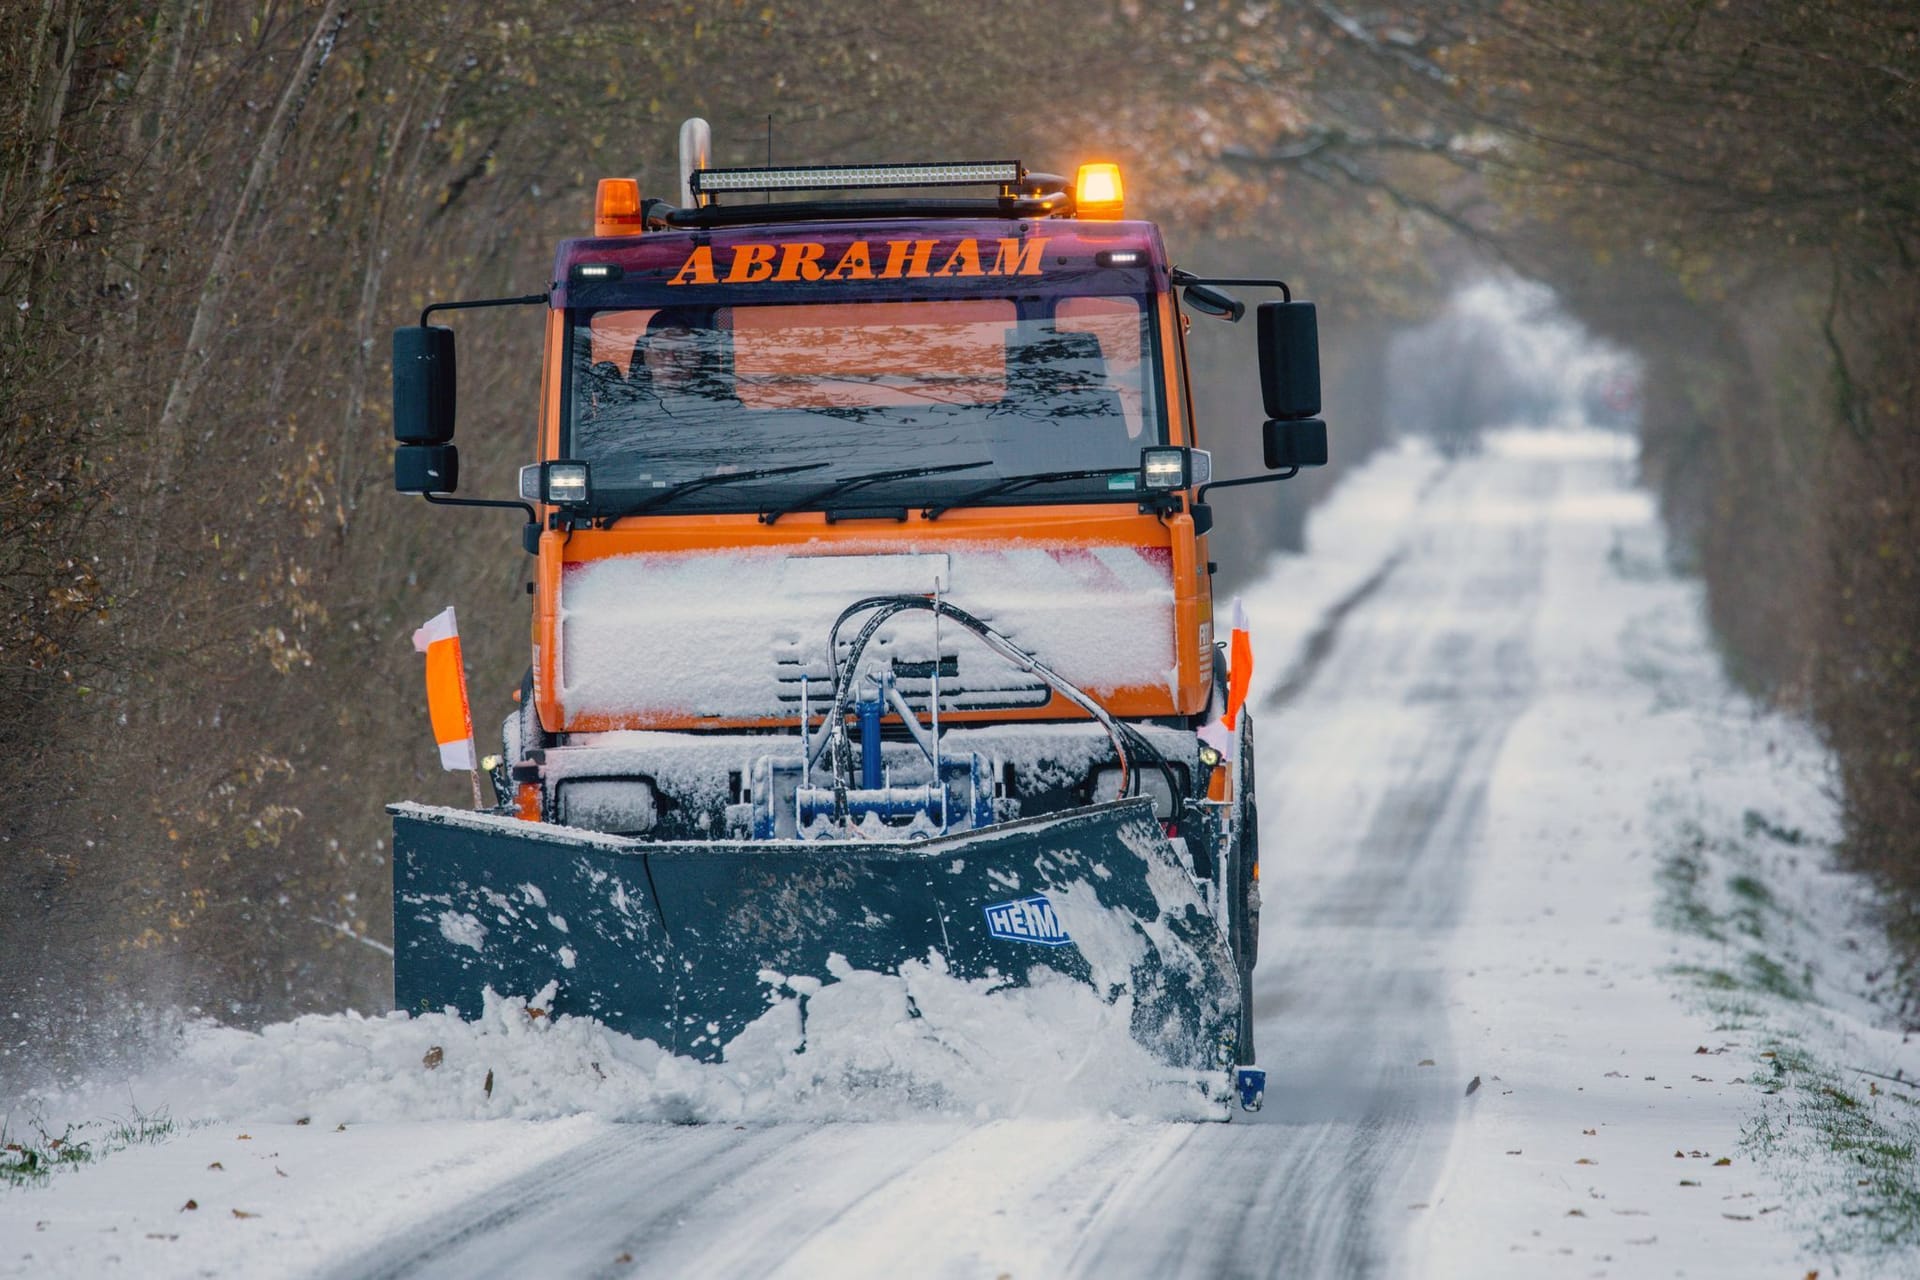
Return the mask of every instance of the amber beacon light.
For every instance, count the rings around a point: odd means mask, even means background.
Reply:
[[[608,178],[599,180],[596,193],[594,235],[598,237],[637,235],[644,231],[638,180],[627,178]]]
[[[1092,219],[1119,219],[1123,213],[1123,188],[1119,165],[1108,162],[1098,162],[1079,165],[1075,183],[1075,211],[1079,217]]]

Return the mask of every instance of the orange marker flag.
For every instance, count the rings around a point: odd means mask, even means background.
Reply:
[[[430,719],[444,769],[453,770],[473,770],[476,766],[474,739],[454,608],[449,607],[412,634],[416,650],[426,655],[426,681]]]
[[[1253,654],[1251,645],[1249,624],[1240,598],[1235,597],[1232,613],[1232,627],[1229,655],[1228,697],[1222,720],[1229,730],[1236,729],[1238,715],[1245,702],[1249,692],[1253,667]]]
[[[1215,718],[1198,730],[1198,737],[1228,759],[1238,759],[1237,722],[1250,690],[1253,660],[1249,626],[1241,601],[1237,597],[1233,605],[1226,698],[1223,705],[1217,708]]]

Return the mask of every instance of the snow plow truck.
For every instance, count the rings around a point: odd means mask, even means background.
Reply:
[[[1083,164],[1069,180],[1010,161],[714,168],[704,121],[681,128],[678,203],[646,198],[630,178],[599,181],[592,236],[562,242],[542,294],[432,304],[393,340],[396,489],[438,504],[521,508],[530,573],[532,662],[485,771],[494,803],[474,810],[393,804],[396,1006],[480,1015],[483,988],[525,996],[555,983],[551,1006],[709,1062],[773,1003],[772,982],[926,963],[979,985],[984,1000],[1042,982],[1084,986],[1160,1061],[1196,1080],[1218,1104],[1260,1105],[1250,992],[1258,935],[1258,837],[1250,718],[1237,708],[1211,584],[1209,490],[1281,479],[1326,461],[1315,311],[1278,280],[1205,278],[1174,266],[1156,226],[1127,218],[1118,166]],[[456,498],[454,333],[434,313],[505,304],[544,307],[545,350],[533,454],[516,500]],[[1186,357],[1188,312],[1239,322],[1238,286],[1277,292],[1256,309],[1266,473],[1216,479],[1194,418]]]

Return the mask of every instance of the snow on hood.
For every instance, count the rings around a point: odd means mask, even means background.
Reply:
[[[938,553],[839,554],[808,547],[637,554],[568,565],[560,593],[560,694],[569,715],[694,714],[743,717],[790,714],[803,672],[822,696],[828,676],[827,636],[835,616],[852,601],[879,593],[941,594],[993,625],[1081,687],[1098,694],[1126,687],[1158,687],[1175,661],[1171,561],[1165,548],[1022,543],[956,545]],[[944,703],[961,704],[971,689],[981,705],[1017,705],[1038,686],[950,623],[942,628],[940,654],[958,660],[959,675],[942,681]],[[877,636],[869,657],[925,663],[934,657],[934,625],[928,614],[896,618]]]

